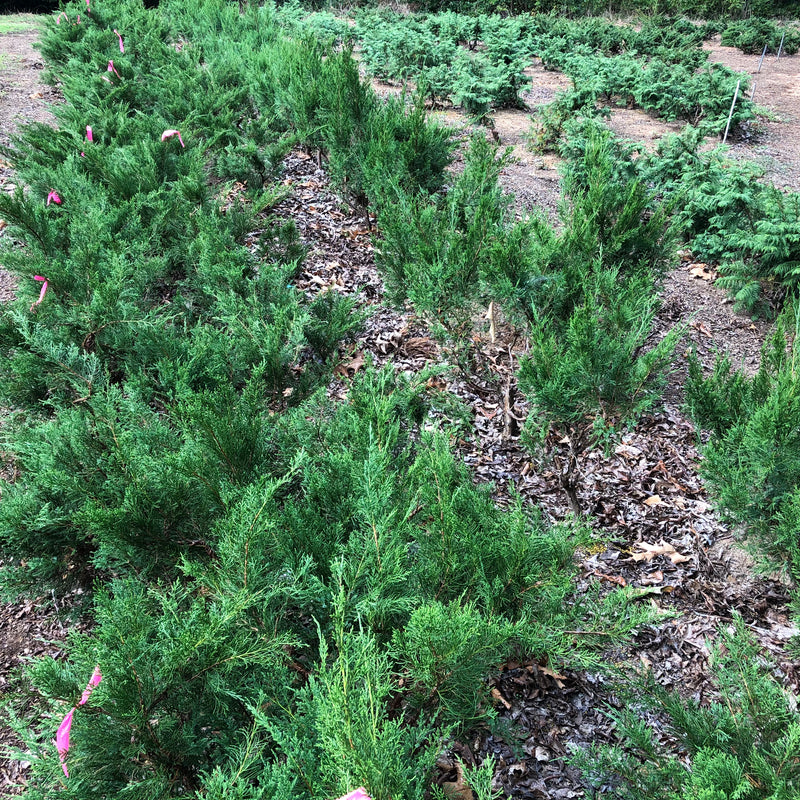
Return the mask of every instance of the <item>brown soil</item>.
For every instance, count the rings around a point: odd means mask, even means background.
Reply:
[[[755,87],[754,102],[768,111],[768,117],[762,118],[750,128],[753,140],[744,139],[731,144],[731,156],[757,161],[765,170],[765,179],[784,189],[800,192],[800,54],[789,56],[782,55],[779,60],[773,55],[767,55],[763,62],[761,73],[757,74],[760,56],[746,55],[734,48],[720,46],[718,38],[705,44],[712,60],[722,63],[738,71],[750,74]]]
[[[608,126],[615,134],[632,140],[644,146],[646,150],[654,151],[662,137],[671,133],[678,133],[683,129],[683,125],[673,122],[667,122],[654,117],[640,109],[616,108],[611,111]]]
[[[53,119],[46,105],[56,99],[52,89],[40,83],[40,72],[44,66],[38,52],[32,46],[39,36],[35,30],[0,35],[0,146],[7,146],[18,125],[24,122],[50,123]],[[12,191],[15,185],[9,165],[0,156],[0,191]],[[14,279],[0,267],[0,303],[13,296]]]

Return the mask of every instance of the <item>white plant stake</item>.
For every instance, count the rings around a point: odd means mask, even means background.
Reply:
[[[723,145],[726,142],[732,117],[734,111],[735,105],[737,99],[741,81],[737,81],[737,83],[733,99],[722,142]]]
[[[757,73],[760,73],[765,56],[767,51],[768,45],[768,43],[765,43],[759,63]]]
[[[785,36],[785,31],[783,32],[776,59],[777,60],[779,59],[782,52]]]

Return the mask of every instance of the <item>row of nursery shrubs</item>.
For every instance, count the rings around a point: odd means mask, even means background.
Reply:
[[[761,200],[754,229],[775,234],[775,247],[750,234],[750,262],[772,256],[772,278],[782,275],[788,292],[796,294],[795,260],[797,217],[781,235],[772,209],[796,205],[796,197],[758,183],[744,167],[736,168],[719,151],[701,155],[702,132],[695,128],[670,138],[652,157],[616,139],[593,118],[572,120],[561,152],[566,161],[558,232],[541,215],[518,221],[497,181],[508,159],[479,135],[472,140],[462,173],[452,179],[448,192],[425,198],[396,190],[378,216],[383,238],[379,262],[393,298],[409,302],[428,321],[458,365],[475,375],[481,364],[473,336],[480,309],[497,307],[529,336],[530,349],[519,365],[519,384],[532,403],[525,434],[534,449],[552,430],[566,447],[554,456],[565,492],[578,513],[577,458],[584,449],[613,441],[614,431],[657,401],[679,331],[653,342],[650,326],[657,306],[655,287],[673,252],[674,235],[688,235],[696,248],[726,245],[726,224],[735,240],[741,227],[729,194],[746,190]],[[722,800],[733,797],[790,800],[800,789],[800,718],[794,697],[782,690],[740,619],[723,636],[713,659],[719,696],[710,704],[687,701],[652,684],[637,682],[621,712],[613,712],[620,744],[577,755],[576,760],[595,788],[610,789],[615,797]],[[782,321],[764,352],[760,373],[750,380],[721,359],[712,375],[705,377],[695,356],[690,357],[689,406],[699,426],[712,432],[702,468],[725,516],[743,526],[774,564],[787,566],[795,582],[800,574],[800,552],[797,541],[800,474],[800,382],[795,361],[800,316],[787,304],[793,331]],[[641,718],[644,711],[658,711],[666,724],[658,733]],[[690,768],[675,755],[676,750],[688,756]]]
[[[708,62],[708,54],[700,45],[716,29],[714,25],[697,26],[684,19],[652,18],[639,27],[617,25],[603,19],[571,20],[551,15],[508,17],[482,15],[475,17],[448,12],[423,17],[384,13],[361,16],[353,32],[361,47],[360,56],[369,71],[377,77],[415,81],[433,97],[448,98],[474,116],[484,118],[492,108],[523,105],[519,93],[531,82],[524,71],[539,57],[546,68],[559,69],[572,79],[574,88],[560,97],[558,107],[565,115],[601,104],[633,104],[668,120],[680,119],[696,125],[702,122],[711,133],[723,132],[737,80],[746,85],[746,78],[721,64]],[[743,96],[734,112],[733,126],[753,117],[752,104]],[[339,35],[352,36],[350,29]],[[321,27],[321,17],[314,18]]]
[[[321,151],[347,199],[383,210],[437,196],[453,149],[448,132],[425,121],[422,106],[380,102],[360,80],[352,57],[282,32],[272,5],[239,7],[221,0],[165,0],[149,11],[135,0],[80,0],[46,25],[41,44],[49,79],[61,86],[65,100],[53,108],[58,127],[27,125],[7,152],[21,188],[0,196],[0,215],[8,222],[1,262],[18,277],[17,297],[0,313],[0,393],[13,412],[4,429],[4,451],[15,466],[15,480],[3,486],[0,523],[4,592],[83,584],[92,631],[70,637],[66,661],[39,660],[29,668],[36,693],[17,706],[16,724],[32,769],[26,791],[29,798],[334,798],[362,784],[375,800],[429,797],[435,760],[457,732],[493,718],[485,676],[514,650],[577,666],[597,661],[589,645],[618,639],[645,614],[620,592],[601,600],[571,596],[572,549],[582,535],[579,524],[550,525],[521,503],[501,511],[450,451],[449,434],[432,423],[427,410],[438,402],[424,375],[415,380],[370,368],[351,386],[346,404],[331,403],[325,392],[339,345],[360,323],[351,301],[329,293],[310,300],[292,287],[305,253],[294,228],[271,212],[285,191],[279,179],[283,155],[296,145]],[[496,157],[477,144],[472,158],[492,165]]]
[[[495,14],[512,15],[526,13],[551,13],[575,18],[613,14],[650,16],[657,15],[687,15],[694,19],[749,19],[754,17],[800,18],[800,4],[795,0],[613,0],[513,0],[419,0],[412,5],[417,10],[430,13],[449,11],[467,14]],[[359,7],[372,7],[379,4],[372,0],[359,0],[355,5]],[[315,0],[307,5],[317,8],[327,5],[321,0]]]

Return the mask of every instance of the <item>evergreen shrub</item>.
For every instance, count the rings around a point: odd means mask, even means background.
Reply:
[[[740,616],[736,616],[729,627],[721,630],[711,658],[710,672],[714,677],[715,692],[709,701],[687,700],[656,685],[649,676],[624,697],[623,708],[609,712],[619,743],[611,747],[595,746],[574,758],[593,787],[609,784],[616,797],[639,800],[791,800],[800,790],[800,722],[796,698],[780,686],[771,664]],[[651,728],[636,710],[658,711],[665,725]]]
[[[0,314],[0,393],[16,412],[4,432],[4,450],[17,468],[0,504],[3,591],[53,589],[80,580],[92,628],[69,639],[64,660],[41,659],[29,666],[33,687],[15,723],[32,766],[27,798],[248,798],[335,797],[363,784],[375,800],[426,797],[436,757],[455,736],[494,716],[486,697],[490,672],[510,654],[536,654],[576,666],[598,662],[585,643],[624,636],[645,617],[615,597],[577,602],[572,596],[572,549],[586,535],[576,524],[550,525],[518,499],[502,510],[453,453],[450,434],[433,423],[427,374],[411,380],[367,366],[339,404],[325,394],[338,346],[361,322],[350,301],[331,294],[308,298],[293,286],[306,251],[294,227],[276,216],[282,153],[295,144],[320,151],[349,200],[384,208],[425,197],[440,216],[454,215],[453,252],[474,248],[498,221],[497,156],[489,147],[464,180],[458,205],[430,198],[441,186],[452,148],[447,131],[426,124],[421,104],[380,104],[360,80],[349,52],[282,30],[274,7],[209,0],[166,0],[149,10],[137,0],[95,0],[90,16],[77,0],[64,6],[72,24],[48,24],[41,43],[51,79],[61,81],[65,100],[54,109],[59,129],[28,125],[8,151],[21,189],[0,199],[0,212],[10,224],[2,261],[19,279],[19,295]],[[52,742],[56,728],[97,666],[104,677],[89,700],[74,711],[71,745],[62,762]],[[485,795],[490,763],[474,773]]]
[[[748,378],[740,371],[732,371],[729,360],[719,357],[711,375],[704,377],[696,357],[690,361],[690,377],[687,387],[687,403],[698,425],[712,431],[712,436],[705,448],[701,469],[727,519],[744,527],[745,533],[773,563],[787,568],[796,581],[800,575],[800,544],[795,523],[798,496],[800,453],[800,384],[797,371],[797,314],[794,305],[784,312],[772,337],[763,347],[760,369],[754,377]],[[791,347],[787,346],[787,322],[791,322]]]
[[[800,48],[800,31],[795,27],[783,27],[768,19],[752,17],[746,20],[738,20],[729,23],[722,32],[721,41],[723,45],[736,47],[748,54],[761,54],[766,45],[768,53],[776,55],[783,39],[783,46],[782,53],[789,55],[797,53]]]

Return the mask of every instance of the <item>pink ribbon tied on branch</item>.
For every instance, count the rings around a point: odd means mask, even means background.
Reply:
[[[70,733],[73,716],[77,706],[76,706],[67,713],[60,725],[56,734],[55,742],[65,776],[69,777],[68,770],[66,764],[66,757],[70,744]],[[83,692],[78,705],[79,706],[85,704],[96,686],[102,681],[102,675],[99,666],[96,666],[87,686]]]
[[[49,206],[51,202],[55,203],[57,205],[61,205],[62,201],[58,193],[53,189],[51,189],[47,197],[46,206]]]
[[[94,142],[93,141],[93,134],[91,126],[86,125],[86,140],[90,143]],[[82,152],[81,151],[81,156],[84,157],[86,153]]]
[[[354,790],[337,800],[371,800],[370,796],[366,792],[363,786],[358,788],[359,789]]]
[[[114,29],[113,31],[117,36],[119,40],[119,46],[120,52],[124,54],[125,51],[122,37],[117,30],[118,29]]]
[[[108,64],[107,69],[108,72],[112,72],[119,78],[121,78],[121,76],[114,66],[114,64],[113,60],[109,60]]]
[[[34,312],[36,307],[42,302],[46,294],[48,287],[48,282],[46,278],[42,276],[34,275],[33,278],[35,281],[39,281],[43,283],[40,293],[39,298],[31,306],[29,311]]]
[[[176,129],[168,129],[163,132],[161,136],[161,141],[163,142],[168,139],[173,138],[177,136],[181,146],[185,148],[185,145],[181,137],[180,131]]]
[[[60,12],[56,20],[56,24],[59,25],[61,17],[64,16],[65,19],[68,23],[69,19],[65,12]]]

